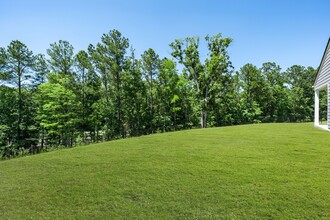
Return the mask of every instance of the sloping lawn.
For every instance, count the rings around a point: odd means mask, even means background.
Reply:
[[[330,132],[315,129],[311,124],[260,124],[184,131],[133,138],[62,150],[0,162],[0,219],[178,219],[304,219],[330,218]]]

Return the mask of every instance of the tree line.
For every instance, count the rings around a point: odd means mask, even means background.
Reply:
[[[172,57],[162,58],[151,48],[147,50],[137,59],[128,39],[117,30],[112,30],[102,36],[100,42],[95,45],[91,45],[75,54],[73,46],[67,41],[61,40],[51,44],[47,52],[48,58],[42,54],[33,54],[26,45],[15,39],[5,48],[0,48],[0,150],[2,159],[27,154],[32,154],[60,147],[71,147],[78,144],[96,142],[155,133],[202,127],[222,126],[264,122],[292,122],[311,121],[313,117],[313,92],[312,87],[317,71],[313,68],[294,65],[284,71],[274,62],[266,62],[259,68],[250,63],[235,71],[227,51],[233,40],[220,34],[203,38],[191,37],[175,40],[169,45]],[[200,52],[200,41],[206,45],[208,53],[203,61]]]

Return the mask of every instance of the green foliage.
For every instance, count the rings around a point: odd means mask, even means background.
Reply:
[[[314,115],[313,116],[314,94],[312,88],[317,73],[315,69],[311,67],[306,68],[298,65],[294,65],[287,70],[285,74],[288,80],[288,85],[290,89],[289,98],[290,96],[290,117],[289,115],[291,121],[309,121],[313,119]]]
[[[195,86],[197,102],[199,103],[199,107],[201,114],[200,118],[201,122],[201,127],[205,128],[207,124],[207,115],[210,108],[208,103],[213,101],[214,96],[211,95],[212,91],[216,89],[216,84],[227,74],[231,72],[231,64],[227,50],[232,40],[231,38],[222,38],[221,33],[212,37],[207,35],[205,38],[208,48],[210,57],[205,60],[204,64],[201,62],[199,52],[199,37],[189,37],[182,40],[176,40],[169,45],[172,49],[172,56],[177,59],[179,63],[183,65],[187,72],[189,79],[193,81]]]
[[[289,108],[288,104],[289,100],[288,101],[289,92],[288,88],[285,86],[286,80],[285,74],[281,72],[281,67],[273,63],[269,62],[263,64],[260,70],[262,75],[266,81],[266,85],[265,85],[267,89],[263,91],[265,99],[262,105],[263,116],[263,121],[267,122],[272,121],[287,121],[286,115],[288,115]]]
[[[101,91],[101,81],[100,77],[96,73],[95,68],[93,67],[91,58],[86,51],[79,51],[76,56],[76,60],[75,64],[77,70],[75,84],[74,92],[78,103],[81,103],[81,108],[77,109],[78,117],[78,129],[82,138],[82,142],[85,143],[86,141],[86,132],[92,133],[92,138],[96,141],[95,133],[99,130],[101,126],[99,117],[102,117],[97,113],[102,110],[99,108],[94,108],[98,105],[96,103],[101,99],[100,95]]]
[[[2,60],[0,64],[0,69],[3,74],[1,80],[5,80],[5,81],[13,86],[22,87],[31,77],[31,68],[33,67],[33,63],[35,58],[33,55],[32,51],[28,50],[26,45],[19,41],[15,40],[10,43],[6,49],[2,48],[0,51],[0,60]]]
[[[262,113],[261,106],[265,100],[263,91],[267,89],[265,86],[265,81],[257,67],[251,64],[247,64],[242,67],[238,73],[238,78],[240,82],[240,87],[241,91],[242,91],[240,95],[241,99],[241,104],[243,107],[243,121],[246,123],[251,123],[259,121],[259,117]]]
[[[41,105],[38,109],[38,114],[37,118],[40,124],[41,129],[45,130],[45,138],[50,146],[57,145],[72,146],[75,139],[75,127],[77,123],[78,119],[78,115],[75,110],[79,108],[80,103],[76,103],[76,98],[73,92],[67,89],[63,86],[59,84],[46,83],[41,85],[38,92],[37,101]]]
[[[107,139],[121,137],[125,137],[124,123],[123,98],[123,76],[125,72],[126,62],[126,54],[129,47],[129,40],[121,35],[121,33],[117,30],[111,30],[108,34],[104,34],[101,38],[101,43],[97,44],[96,49],[92,44],[89,48],[89,52],[94,62],[96,69],[101,76],[104,88],[103,92],[103,96],[105,99],[106,119],[106,127],[110,129],[110,132]]]
[[[322,122],[327,122],[328,112],[327,113],[328,105],[328,97],[327,92],[329,91],[325,90],[321,90],[319,94],[320,98],[319,102],[321,103],[319,103],[320,109],[320,117],[319,115],[321,122],[322,125]]]
[[[14,134],[16,138],[13,138],[13,145],[18,148],[24,146],[29,148],[31,145],[27,139],[34,138],[29,134],[28,127],[33,124],[28,123],[33,121],[33,117],[32,112],[27,109],[30,103],[27,103],[27,99],[24,99],[24,89],[27,88],[29,81],[31,78],[31,73],[34,65],[35,57],[32,52],[28,49],[26,45],[19,41],[16,40],[11,42],[8,46],[6,50],[3,47],[0,51],[0,58],[1,62],[0,64],[1,80],[8,86],[12,87],[17,88],[17,98],[10,101],[16,104],[14,108],[9,110],[12,114],[6,116],[9,117],[16,117],[14,123],[16,126]],[[5,126],[9,124],[4,123]]]
[[[47,61],[44,55],[43,54],[39,54],[34,58],[36,58],[35,60],[34,67],[35,75],[33,78],[33,82],[32,82],[35,87],[37,87],[42,84],[46,82],[47,78],[47,74],[49,73],[49,69],[47,63]]]
[[[67,41],[63,40],[53,43],[47,51],[48,61],[43,54],[34,55],[22,42],[13,41],[5,48],[0,48],[0,147],[6,158],[41,152],[60,147],[70,147],[74,145],[162,132],[201,127],[221,126],[264,122],[309,121],[313,120],[313,92],[312,87],[317,71],[313,68],[294,65],[284,72],[276,63],[266,62],[259,68],[251,64],[246,64],[233,75],[233,67],[229,56],[228,49],[232,42],[231,38],[225,38],[220,34],[205,37],[206,57],[201,58],[200,37],[190,37],[175,40],[170,45],[172,58],[161,58],[151,47],[137,58],[127,39],[117,30],[111,30],[102,36],[99,43],[89,46],[86,51],[82,50],[75,54],[73,46]],[[321,117],[325,118],[327,97],[321,96]]]
[[[160,60],[158,54],[156,54],[154,50],[150,48],[141,55],[141,67],[143,75],[146,81],[146,85],[147,91],[146,95],[147,101],[147,107],[146,111],[148,112],[148,117],[147,122],[150,122],[146,125],[149,133],[153,133],[154,130],[157,130],[159,119],[156,118],[161,118],[157,115],[155,115],[155,112],[157,107],[156,96],[155,98],[156,93],[155,82],[158,77],[160,69]]]
[[[148,115],[146,110],[147,106],[146,96],[147,96],[146,84],[143,80],[143,74],[141,70],[141,63],[137,58],[136,60],[134,52],[132,49],[130,57],[126,61],[125,73],[123,80],[124,101],[125,121],[127,135],[132,136],[142,135],[147,133],[146,127],[149,122],[147,119]]]
[[[72,70],[74,63],[74,57],[73,46],[67,41],[61,40],[60,39],[58,43],[56,42],[52,44],[50,44],[50,48],[48,49],[47,50],[47,54],[48,54],[50,58],[49,63],[52,71],[56,72],[64,76],[69,76],[71,75],[73,70]]]

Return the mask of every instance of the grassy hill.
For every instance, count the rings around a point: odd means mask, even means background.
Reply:
[[[316,129],[310,124],[260,124],[218,128],[191,130],[133,138],[56,151],[48,153],[0,162],[0,219],[112,219],[117,218],[160,219],[235,219],[276,218],[280,219],[303,218],[330,218],[330,133]]]

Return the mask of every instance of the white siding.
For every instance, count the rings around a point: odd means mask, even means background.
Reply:
[[[328,106],[327,110],[328,108],[327,113],[327,122],[328,130],[330,130],[330,110],[329,112],[330,108],[330,91],[329,93],[330,89],[330,83],[326,84],[328,85],[328,104],[327,102]]]
[[[329,46],[330,39],[329,39],[326,50],[323,57],[318,74],[316,80],[314,84],[315,89],[317,89],[325,85],[329,82],[330,82],[330,44]]]

